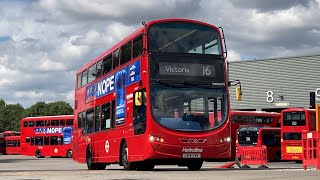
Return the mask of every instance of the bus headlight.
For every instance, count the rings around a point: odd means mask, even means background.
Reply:
[[[163,138],[151,135],[149,137],[150,142],[155,142],[164,143],[165,142]]]
[[[225,142],[230,142],[231,140],[231,138],[229,137],[227,137],[225,138],[224,139]]]

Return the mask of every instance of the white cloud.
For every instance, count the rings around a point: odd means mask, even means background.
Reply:
[[[41,92],[31,91],[17,91],[15,92],[14,92],[13,96],[16,98],[36,98],[34,99],[42,98],[44,95],[45,94]]]
[[[41,0],[33,1],[0,1],[0,57],[0,97],[8,102],[21,103],[25,108],[39,101],[50,101],[65,100],[73,105],[75,71],[99,55],[141,26],[141,22],[156,19],[172,17],[189,18],[207,22],[224,28],[229,61],[233,61],[257,58],[258,59],[270,57],[289,56],[303,54],[319,54],[320,50],[320,0],[308,0],[291,2],[287,0],[283,1],[268,1],[258,0],[253,3],[247,0],[203,0],[199,1],[185,0],[152,0],[148,1],[132,0],[109,1],[101,0],[93,0],[89,2],[85,0]]]

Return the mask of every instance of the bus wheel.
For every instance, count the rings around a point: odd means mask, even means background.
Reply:
[[[41,156],[41,151],[40,150],[36,150],[35,155],[37,158],[43,158],[42,154]]]
[[[92,152],[90,148],[91,147],[88,147],[86,153],[86,158],[87,168],[90,170],[103,170],[105,169],[107,164],[103,163],[93,163],[92,160]]]
[[[86,160],[87,168],[90,170],[95,170],[96,168],[94,163],[92,163],[92,156],[91,149],[88,147],[86,151]]]
[[[126,143],[125,141],[122,147],[121,156],[122,164],[125,170],[132,170],[136,169],[135,164],[131,162],[128,161],[128,148]]]
[[[191,171],[193,171],[200,170],[202,166],[203,162],[204,161],[199,161],[201,160],[197,161],[192,161],[187,164],[188,169]]]
[[[72,150],[70,149],[68,149],[66,155],[67,158],[72,158]]]

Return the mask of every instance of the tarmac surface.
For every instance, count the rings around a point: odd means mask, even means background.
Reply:
[[[29,180],[56,179],[60,180],[87,179],[112,179],[136,180],[141,179],[147,180],[160,179],[173,179],[194,180],[198,179],[215,180],[221,180],[225,179],[230,180],[250,180],[259,179],[282,180],[320,180],[320,171],[315,170],[315,168],[311,168],[305,171],[302,168],[302,164],[293,162],[272,162],[268,163],[268,168],[264,169],[260,169],[256,166],[249,169],[241,169],[236,166],[228,169],[218,168],[220,166],[230,162],[205,162],[200,171],[190,171],[185,167],[181,167],[169,165],[165,166],[156,166],[153,171],[125,171],[120,165],[110,165],[104,170],[87,170],[86,164],[80,164],[67,158],[47,158],[37,159],[36,157],[32,157],[16,155],[0,155],[0,179]]]

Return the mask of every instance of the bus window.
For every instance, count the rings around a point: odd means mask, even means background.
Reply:
[[[43,137],[41,136],[36,136],[35,139],[35,145],[39,146],[43,145]]]
[[[59,126],[59,120],[51,120],[51,126]]]
[[[100,106],[97,106],[95,109],[95,118],[94,116],[95,122],[95,132],[100,131]]]
[[[107,56],[103,59],[103,74],[105,74],[112,70],[112,54],[111,54]]]
[[[143,36],[141,35],[139,36],[133,40],[133,58],[135,58],[141,55],[143,51],[143,43],[142,38]]]
[[[110,104],[109,102],[105,104],[103,104],[101,109],[102,111],[101,126],[101,130],[104,130],[109,129],[111,124],[110,123],[110,118],[111,120],[110,114],[111,116],[110,109]]]
[[[118,49],[114,51],[113,56],[113,69],[117,68],[119,65],[119,49]]]
[[[50,126],[50,120],[45,120],[45,126]]]
[[[13,141],[9,140],[7,141],[7,145],[5,146],[10,147],[12,146],[12,142]]]
[[[35,123],[34,121],[29,121],[28,127],[29,126],[30,127],[34,127]]]
[[[102,60],[101,60],[97,62],[97,67],[96,78],[99,78],[102,74]]]
[[[58,145],[58,136],[51,136],[50,139],[50,145]]]
[[[86,128],[85,130],[86,134],[90,134],[90,133],[94,132],[93,125],[94,123],[93,118],[94,114],[94,110],[92,109],[91,109],[87,111],[86,114]]]
[[[45,136],[44,139],[44,145],[49,145],[49,136]]]
[[[96,72],[96,64],[92,65],[90,68],[89,66],[88,73],[88,83],[93,82],[91,81],[95,80]]]
[[[44,126],[44,121],[42,120],[38,121],[36,121],[36,127],[40,127]]]
[[[81,76],[82,78],[81,72],[79,75],[78,73],[77,80],[77,87],[79,90],[82,86],[81,85]]]
[[[30,143],[30,137],[26,137],[26,143]]]
[[[57,141],[58,139],[58,144],[61,145],[63,145],[63,136],[62,136],[58,137]]]
[[[24,121],[24,125],[22,126],[27,127],[28,127],[28,121]]]
[[[60,126],[65,126],[65,122],[66,123],[64,119],[62,120],[60,120]]]
[[[30,140],[32,146],[33,144],[34,146],[35,138],[33,137],[31,137],[31,142]]]
[[[67,125],[73,125],[73,119],[67,119],[66,124]]]
[[[80,79],[82,79],[81,83],[81,87],[85,86],[87,83],[87,70],[85,70],[82,74],[82,78]]]
[[[131,41],[127,43],[121,47],[121,52],[120,61],[120,65],[125,64],[125,63],[130,61],[131,59],[131,49],[132,43]]]

